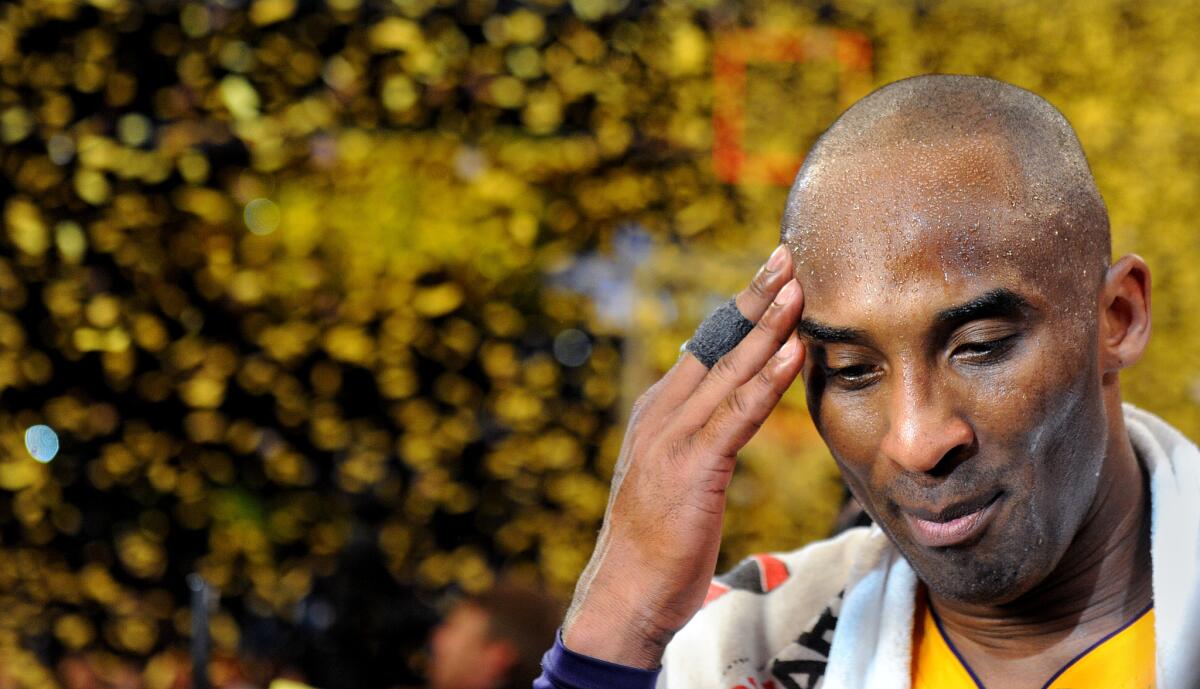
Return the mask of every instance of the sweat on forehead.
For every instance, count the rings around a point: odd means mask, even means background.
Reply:
[[[926,242],[932,252],[960,254],[964,259],[987,260],[989,252],[1055,263],[1044,267],[1054,273],[1101,267],[1108,262],[1110,245],[1107,213],[1081,147],[1068,122],[1051,104],[1033,93],[999,81],[980,77],[929,75],[896,82],[873,92],[846,111],[814,144],[792,187],[783,219],[781,236],[800,264],[824,257],[856,254],[883,246],[908,252]]]

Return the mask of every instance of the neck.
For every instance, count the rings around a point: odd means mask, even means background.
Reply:
[[[1149,513],[1149,493],[1144,472],[1129,441],[1122,418],[1118,415],[1119,428],[1110,429],[1118,443],[1110,448],[1102,469],[1100,487],[1080,529],[1055,570],[1043,581],[1018,599],[1001,605],[970,605],[931,595],[931,601],[946,630],[959,643],[965,642],[997,656],[1024,657],[1069,638],[1086,645],[1122,626],[1152,603]]]

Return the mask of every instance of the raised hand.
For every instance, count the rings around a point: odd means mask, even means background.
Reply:
[[[802,289],[792,278],[792,264],[787,248],[780,246],[736,300],[739,311],[756,325],[740,344],[709,369],[688,353],[635,402],[616,468],[604,523],[592,557],[579,582],[564,624],[563,641],[570,650],[611,662],[643,668],[658,667],[666,644],[701,606],[716,565],[728,486],[740,451],[766,419],[802,368],[805,351],[795,332],[803,307]]]

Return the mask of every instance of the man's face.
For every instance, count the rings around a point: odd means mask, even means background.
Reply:
[[[893,149],[865,160],[843,160],[814,176],[793,236],[797,278],[806,292],[803,333],[811,346],[804,373],[811,414],[852,490],[935,594],[967,602],[1005,603],[1032,589],[1056,567],[1093,503],[1106,442],[1106,418],[1096,355],[1098,266],[1079,261],[1055,236],[1056,218],[1024,210],[1020,177],[997,146],[973,141],[934,151]]]
[[[484,689],[500,685],[508,671],[511,661],[502,659],[497,653],[499,642],[493,640],[489,631],[489,617],[487,611],[467,602],[455,607],[442,623],[434,630],[431,640],[431,656],[427,672],[430,686],[436,689]]]

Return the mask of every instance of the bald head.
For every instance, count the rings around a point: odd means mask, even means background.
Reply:
[[[1081,274],[1081,270],[1098,279],[1110,256],[1108,215],[1077,137],[1063,115],[1044,99],[1026,90],[989,78],[930,74],[893,83],[868,95],[845,112],[813,146],[792,188],[782,222],[782,240],[791,247],[799,266],[816,270],[822,258],[865,255],[886,245],[892,254],[888,265],[902,281],[911,263],[930,251],[966,266],[999,259],[1038,263],[1042,272]]]

